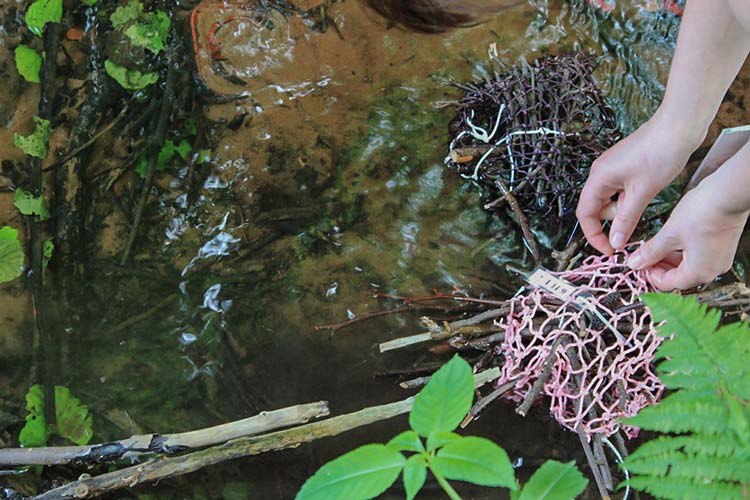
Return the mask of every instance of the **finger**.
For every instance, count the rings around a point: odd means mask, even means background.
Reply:
[[[607,220],[612,221],[616,216],[618,207],[616,202],[611,202],[600,211],[599,218],[601,220]]]
[[[601,224],[600,213],[603,207],[612,202],[610,198],[616,192],[606,186],[593,174],[592,174],[583,189],[580,196],[576,212],[576,215],[586,238],[593,247],[602,253],[609,255],[613,254],[613,250],[609,243],[609,239],[604,232]]]
[[[618,204],[616,214],[613,220],[610,232],[610,245],[617,250],[622,249],[627,243],[650,200],[647,196],[630,192],[629,194],[620,193],[618,197]]]
[[[678,241],[668,235],[666,226],[653,238],[645,243],[633,254],[629,257],[626,263],[630,268],[638,270],[653,266],[667,258],[673,259],[675,252],[680,250]]]
[[[691,270],[691,268],[684,260],[677,268],[666,269],[661,267],[657,267],[652,270],[650,275],[652,283],[659,289],[663,291],[669,291],[677,289],[681,290],[685,290],[713,280],[715,276],[702,275]]]

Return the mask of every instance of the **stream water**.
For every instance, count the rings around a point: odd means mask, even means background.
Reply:
[[[234,80],[203,74],[209,88],[242,96],[220,102],[201,100],[194,113],[212,124],[210,161],[199,166],[201,187],[195,197],[185,195],[186,168],[177,164],[160,175],[131,264],[122,269],[116,262],[126,230],[109,220],[96,242],[97,258],[80,264],[96,271],[53,313],[63,333],[56,378],[92,409],[96,442],[143,432],[177,432],[203,427],[294,404],[327,399],[334,415],[407,397],[392,378],[374,375],[433,358],[419,352],[381,355],[373,344],[420,331],[417,314],[375,318],[331,334],[314,326],[339,322],[394,305],[371,295],[375,292],[420,295],[458,289],[474,296],[508,297],[515,289],[502,268],[505,263],[528,264],[515,227],[480,210],[478,191],[443,166],[451,111],[433,105],[461,95],[447,83],[480,79],[488,75],[487,50],[494,43],[501,57],[509,60],[571,50],[589,51],[601,59],[596,76],[627,132],[652,113],[662,94],[679,19],[654,0],[618,1],[610,14],[583,2],[529,2],[485,24],[443,35],[423,36],[388,28],[355,0],[330,3],[327,30],[294,16],[259,25],[242,21],[217,34]],[[289,499],[322,463],[359,444],[386,439],[407,426],[404,417],[292,450],[224,464],[184,477],[119,493],[112,498]],[[524,420],[499,403],[468,430],[499,442],[526,474],[548,458],[582,460],[575,437],[551,423],[540,409]],[[21,282],[0,286],[0,409],[20,414],[35,360],[30,339],[31,309]],[[35,101],[19,89],[20,98],[1,103],[5,122],[18,123]],[[497,491],[458,487],[466,499],[498,498]],[[0,193],[0,224],[10,221],[12,193]],[[420,498],[442,498],[436,485],[430,483]],[[19,157],[3,136],[2,159]],[[403,498],[396,487],[385,498]],[[305,9],[318,2],[303,0]]]

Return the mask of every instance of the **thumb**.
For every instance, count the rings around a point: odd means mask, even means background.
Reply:
[[[620,193],[618,197],[617,209],[616,214],[612,222],[610,233],[610,243],[612,247],[618,250],[624,248],[635,229],[638,222],[642,214],[648,205],[650,199],[646,196],[630,192],[629,194]]]
[[[671,256],[673,252],[680,249],[677,240],[665,234],[666,227],[660,231],[650,240],[646,242],[633,254],[628,259],[626,264],[632,269],[638,270],[653,266],[666,258]]]

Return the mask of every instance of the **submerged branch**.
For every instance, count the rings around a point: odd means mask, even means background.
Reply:
[[[116,460],[128,453],[153,453],[172,454],[214,445],[245,436],[255,435],[285,427],[307,422],[312,419],[328,416],[330,412],[326,401],[320,401],[262,413],[252,417],[208,428],[183,433],[162,435],[158,434],[136,435],[126,439],[109,443],[81,446],[46,447],[34,448],[10,448],[0,449],[0,466],[39,465],[59,465],[71,463],[94,464]]]

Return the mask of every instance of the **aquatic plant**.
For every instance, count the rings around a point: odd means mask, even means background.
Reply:
[[[48,153],[48,139],[51,132],[51,121],[35,116],[34,115],[35,130],[29,136],[23,136],[14,132],[14,144],[26,154],[37,158],[44,159]]]
[[[42,58],[33,48],[26,45],[20,45],[15,48],[14,55],[16,67],[20,75],[27,81],[33,83],[40,83],[39,74],[41,68]]]
[[[457,114],[451,125],[452,138],[446,164],[466,178],[477,182],[493,198],[511,191],[526,214],[554,215],[561,217],[572,212],[590,166],[597,157],[620,138],[613,111],[608,106],[592,75],[595,57],[578,52],[542,57],[530,63],[523,61],[486,82],[457,84],[467,94],[456,103]],[[496,209],[497,202],[488,208]]]
[[[68,388],[63,386],[55,386],[54,397],[56,421],[54,425],[48,424],[45,418],[44,407],[44,394],[43,387],[38,384],[31,387],[26,396],[26,408],[29,413],[26,418],[26,422],[19,435],[19,440],[22,446],[29,447],[44,446],[52,434],[57,435],[79,445],[86,445],[93,437],[92,418],[87,407],[74,397]]]
[[[11,281],[19,277],[22,273],[24,261],[24,256],[22,247],[18,237],[18,229],[6,226],[0,229],[0,283]]]
[[[396,436],[386,444],[369,444],[356,449],[326,464],[307,481],[296,496],[296,500],[361,500],[373,498],[383,493],[402,475],[407,500],[413,499],[424,484],[429,470],[450,498],[455,500],[461,498],[447,480],[458,480],[486,486],[510,488],[514,499],[527,500],[540,498],[564,500],[574,497],[581,493],[588,483],[572,462],[565,464],[553,461],[546,462],[522,489],[518,485],[507,453],[499,446],[484,438],[458,435],[454,432],[471,408],[474,391],[474,382],[471,368],[467,362],[456,356],[432,376],[426,387],[416,396],[409,418],[411,429]],[[408,459],[403,453],[411,453]]]
[[[657,351],[658,373],[666,388],[675,391],[656,405],[644,409],[626,423],[666,434],[643,444],[625,460],[623,465],[633,476],[626,484],[661,498],[669,499],[746,498],[750,479],[750,369],[747,362],[750,357],[750,325],[743,321],[719,327],[721,315],[718,310],[709,310],[694,299],[668,294],[649,294],[642,297],[658,324],[658,332],[665,339]]]

